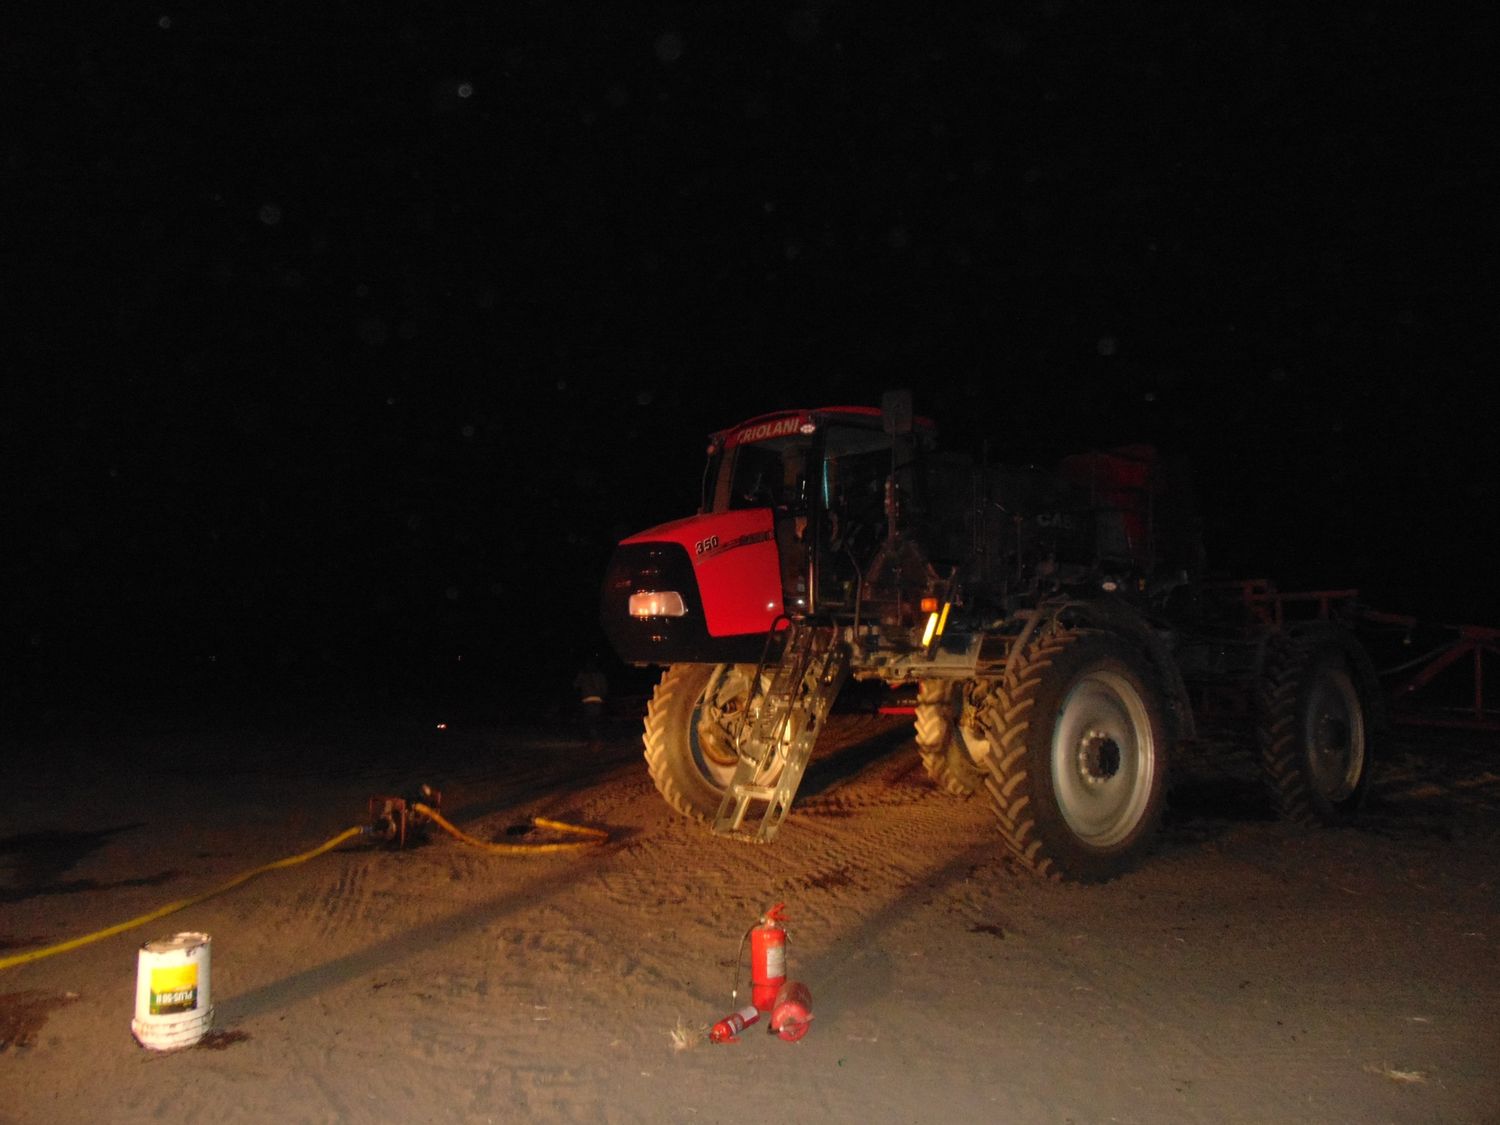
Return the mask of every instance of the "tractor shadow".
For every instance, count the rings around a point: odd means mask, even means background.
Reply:
[[[177,870],[166,870],[150,875],[107,881],[90,878],[63,878],[66,874],[92,855],[105,849],[115,836],[142,828],[145,822],[135,822],[95,830],[81,831],[46,830],[24,833],[0,839],[0,869],[8,869],[10,886],[0,887],[0,904],[22,903],[34,897],[64,895],[126,887],[155,887],[173,881],[183,873]]]
[[[1500,837],[1500,740],[1493,734],[1402,729],[1382,746],[1374,764],[1368,793],[1358,816],[1348,824],[1348,830],[1391,839],[1453,841]],[[1219,839],[1240,828],[1282,823],[1264,789],[1258,770],[1252,761],[1232,756],[1215,768],[1198,760],[1175,772],[1158,841],[1165,850],[1188,849]]]
[[[859,728],[868,725],[868,731],[857,729],[847,732],[825,731],[825,736],[830,733],[843,733],[830,749],[816,751],[807,768],[798,791],[799,802],[825,794],[900,751],[910,751],[913,765],[918,761],[913,746],[913,735],[911,722],[886,719],[857,720]]]
[[[1377,761],[1368,798],[1356,829],[1390,839],[1433,839],[1443,841],[1491,840],[1500,838],[1500,736],[1496,732],[1407,728],[1400,731]]]
[[[1245,825],[1267,825],[1277,822],[1276,814],[1257,779],[1238,776],[1192,774],[1175,780],[1170,791],[1158,838],[1158,847],[1162,850],[1191,849],[1216,840]]]

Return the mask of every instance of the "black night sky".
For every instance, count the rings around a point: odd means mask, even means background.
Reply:
[[[1491,401],[1498,293],[1493,61],[1500,53],[1500,19],[1489,6],[1148,4],[1044,0],[951,14],[898,4],[117,4],[97,23],[52,13],[0,42],[12,90],[4,133],[3,292],[10,372],[0,432],[6,454],[7,709],[20,718],[82,698],[355,691],[495,697],[562,692],[599,635],[593,618],[603,565],[615,538],[694,509],[706,433],[772,408],[878,402],[883,389],[908,386],[951,444],[1020,462],[1143,439],[1193,460],[1211,560],[1223,574],[1361,588],[1372,605],[1449,620],[1500,623],[1491,543],[1500,471]]]

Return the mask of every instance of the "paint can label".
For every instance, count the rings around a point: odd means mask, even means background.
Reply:
[[[154,1015],[188,1012],[196,1009],[198,997],[197,965],[193,962],[174,966],[157,967],[150,969],[149,1014]]]

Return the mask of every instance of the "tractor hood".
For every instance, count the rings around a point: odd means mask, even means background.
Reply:
[[[615,550],[606,575],[601,608],[601,624],[622,659],[637,664],[759,660],[767,633],[784,610],[779,555],[771,509],[755,508],[694,516],[670,522],[626,538]]]

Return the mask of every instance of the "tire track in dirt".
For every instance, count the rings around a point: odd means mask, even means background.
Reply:
[[[832,723],[824,735],[831,745],[820,752],[819,766],[834,761],[840,754],[853,752],[858,768],[831,782],[825,781],[822,793],[795,804],[776,841],[768,845],[715,837],[706,826],[672,814],[644,778],[629,789],[631,818],[645,830],[636,844],[636,864],[613,877],[607,891],[612,901],[623,903],[680,896],[686,892],[664,890],[659,871],[674,872],[700,894],[704,888],[696,884],[786,887],[839,883],[853,867],[845,838],[856,834],[854,827],[830,830],[819,822],[863,819],[857,834],[869,833],[873,825],[867,813],[886,808],[911,808],[941,796],[921,774],[915,754],[877,742],[872,749],[866,745],[870,732],[883,737],[889,730],[864,721],[851,724]],[[886,849],[872,845],[871,852],[883,853]]]
[[[368,859],[344,865],[335,881],[320,895],[315,913],[319,919],[317,929],[319,936],[326,939],[361,922],[368,912],[368,902],[365,887],[369,866]]]

